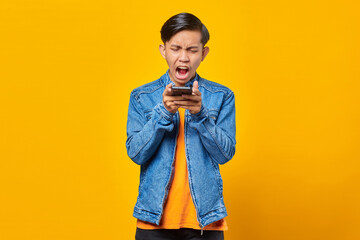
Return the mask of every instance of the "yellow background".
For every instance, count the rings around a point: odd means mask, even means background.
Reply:
[[[188,1],[42,0],[1,0],[0,6],[0,239],[11,240],[134,239],[135,223],[132,212],[137,196],[139,167],[127,157],[125,145],[127,110],[130,92],[133,88],[159,78],[168,68],[158,49],[161,25],[170,17],[181,12],[190,12],[199,17],[210,31],[209,54],[197,71],[202,77],[228,86],[235,92],[237,123],[237,149],[234,159],[221,167],[224,184],[224,198],[229,214],[227,218],[229,229],[225,236],[229,240],[360,240],[360,88],[359,1],[321,1],[317,0],[285,1],[244,0],[240,1]]]

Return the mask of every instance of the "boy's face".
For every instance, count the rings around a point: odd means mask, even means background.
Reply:
[[[174,35],[170,40],[165,43],[165,46],[161,44],[159,47],[159,49],[162,55],[166,60],[169,67],[169,74],[171,79],[175,84],[177,86],[183,86],[190,80],[195,77],[196,71],[200,64],[205,58],[209,51],[208,47],[203,47],[201,41],[201,32],[199,31],[183,30]]]

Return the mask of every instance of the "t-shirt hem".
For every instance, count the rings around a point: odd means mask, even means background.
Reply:
[[[145,226],[137,225],[138,228],[143,229],[149,230],[158,229],[172,229],[189,228],[198,230],[202,230],[201,229],[198,225],[190,223],[184,223],[180,224],[170,224],[158,226]],[[206,227],[202,229],[204,230],[221,231],[227,231],[228,229],[228,227],[227,226],[215,227],[208,227],[204,226]]]

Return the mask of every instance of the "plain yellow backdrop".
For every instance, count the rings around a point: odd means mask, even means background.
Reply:
[[[168,68],[159,51],[161,25],[170,17],[181,12],[190,12],[199,17],[210,31],[209,53],[198,69],[200,76],[227,86],[236,93],[237,141],[235,158],[221,167],[224,184],[224,198],[229,214],[227,218],[229,229],[225,236],[227,240],[360,240],[360,66],[359,1],[324,1],[314,0],[292,1],[279,0],[199,1],[31,0],[1,0],[0,5],[0,240],[25,240],[134,239],[135,221],[131,212],[136,201],[139,173],[139,167],[127,157],[125,145],[128,101],[132,89],[159,78]]]

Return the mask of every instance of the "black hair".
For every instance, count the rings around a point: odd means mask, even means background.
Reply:
[[[208,41],[210,37],[210,35],[205,25],[201,22],[199,18],[198,18],[192,14],[184,12],[173,16],[166,21],[162,27],[160,32],[161,34],[161,38],[164,44],[171,39],[171,37],[175,35],[177,33],[183,30],[197,30],[201,32],[201,43],[202,43],[204,47],[205,45]]]

